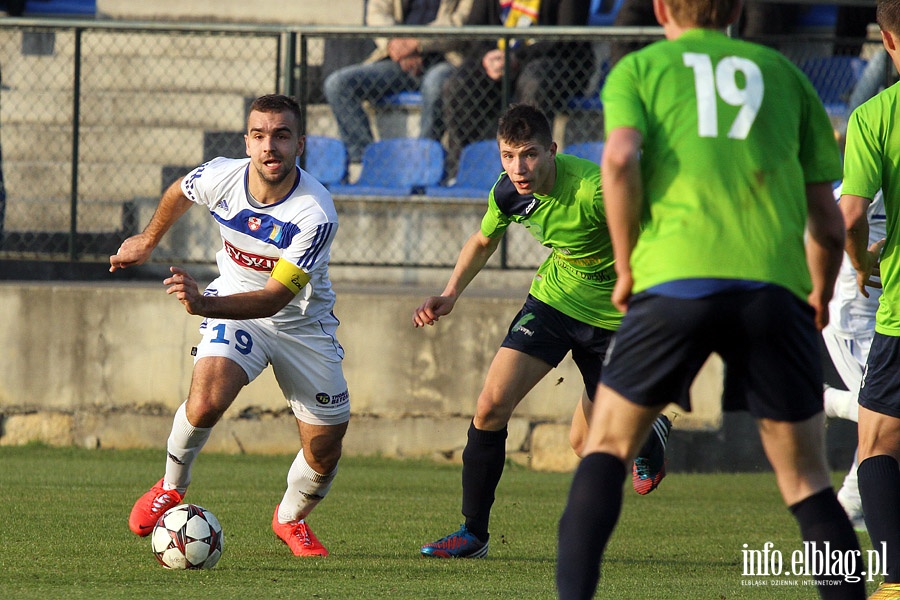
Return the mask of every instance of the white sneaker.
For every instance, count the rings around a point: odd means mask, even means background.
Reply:
[[[837,499],[847,514],[855,531],[860,532],[867,532],[865,523],[861,500],[857,491],[850,490],[846,487],[842,487],[837,494]]]

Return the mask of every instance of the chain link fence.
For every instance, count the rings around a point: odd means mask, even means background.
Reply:
[[[215,156],[245,157],[243,137],[247,106],[258,95],[280,91],[298,97],[305,111],[309,153],[300,160],[333,189],[342,227],[333,249],[332,264],[452,267],[463,240],[479,227],[487,190],[500,171],[496,150],[476,154],[477,142],[494,139],[497,117],[510,101],[531,101],[553,118],[554,135],[563,152],[582,142],[602,142],[603,126],[599,92],[614,43],[645,43],[662,37],[660,28],[583,27],[531,29],[527,40],[511,38],[509,29],[494,27],[454,28],[329,28],[319,27],[147,25],[88,21],[26,21],[0,23],[0,141],[5,201],[0,200],[0,259],[102,261],[148,221],[163,189],[191,168]],[[828,34],[815,33],[759,40],[777,47],[806,70],[821,92],[839,132],[845,119],[850,94],[879,45],[862,39],[839,45]],[[451,62],[442,54],[426,57],[417,73],[384,67],[364,85],[349,75],[373,48],[372,37],[450,38],[457,52]],[[214,221],[198,209],[187,214],[153,255],[158,262],[212,263],[219,243]],[[546,254],[522,228],[512,228],[490,266],[501,268],[535,268]],[[480,58],[500,41],[508,65],[517,59],[516,69],[495,80],[484,79]],[[382,141],[416,140],[399,152]]]

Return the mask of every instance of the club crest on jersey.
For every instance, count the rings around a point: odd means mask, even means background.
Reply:
[[[261,227],[262,223],[261,219],[257,217],[253,216],[248,219],[248,228],[252,231],[257,231]]]

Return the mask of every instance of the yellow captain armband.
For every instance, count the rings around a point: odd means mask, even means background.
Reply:
[[[280,258],[269,276],[278,281],[287,287],[295,294],[299,293],[307,284],[310,280],[310,276],[296,265],[287,260]]]

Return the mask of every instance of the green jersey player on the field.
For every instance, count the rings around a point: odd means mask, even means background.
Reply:
[[[500,120],[497,137],[504,172],[492,188],[481,227],[464,245],[452,275],[441,296],[428,297],[412,316],[415,327],[434,324],[439,318],[450,313],[461,294],[494,253],[511,223],[522,223],[540,243],[552,250],[534,277],[525,305],[513,320],[507,334],[490,367],[468,433],[468,440],[463,455],[463,492],[462,511],[466,521],[459,530],[421,548],[422,555],[441,558],[479,558],[487,555],[489,514],[506,459],[505,444],[508,420],[521,399],[570,352],[582,375],[585,390],[571,422],[570,441],[578,453],[584,440],[604,355],[613,333],[620,324],[621,314],[610,302],[615,280],[610,241],[604,214],[598,164],[572,156],[557,153],[549,122],[542,112],[528,105],[513,105]],[[655,431],[633,464],[633,484],[637,492],[645,495],[657,487],[665,473],[664,451],[671,423],[662,415],[655,421]]]
[[[821,551],[860,552],[856,536],[833,491],[824,450],[823,389],[817,330],[827,324],[828,306],[842,255],[843,224],[832,195],[832,182],[841,176],[840,158],[828,117],[813,87],[797,67],[773,49],[726,37],[724,30],[740,14],[740,0],[653,0],[654,10],[667,38],[624,57],[609,74],[602,93],[606,139],[602,168],[606,213],[618,275],[613,301],[626,314],[605,362],[588,435],[559,530],[557,585],[561,599],[591,597],[598,582],[600,561],[620,515],[626,465],[633,459],[668,397],[688,388],[707,357],[715,351],[727,365],[723,410],[746,410],[757,420],[764,449],[775,471],[782,496],[798,522],[804,540]],[[822,597],[865,598],[863,580],[828,573],[814,573]]]
[[[900,598],[900,491],[900,370],[900,258],[897,253],[900,217],[900,175],[896,159],[900,151],[900,131],[896,119],[900,88],[895,84],[861,105],[852,113],[848,125],[843,187],[840,203],[847,225],[847,253],[856,272],[859,289],[865,294],[867,285],[880,285],[883,289],[875,319],[875,331],[859,391],[858,424],[858,483],[866,525],[874,547],[886,549],[886,575],[877,592],[871,598],[885,599]],[[896,69],[900,70],[900,0],[878,0],[876,17],[881,30],[883,44]],[[882,251],[878,242],[870,244],[867,208],[882,188],[886,219],[886,234]]]

